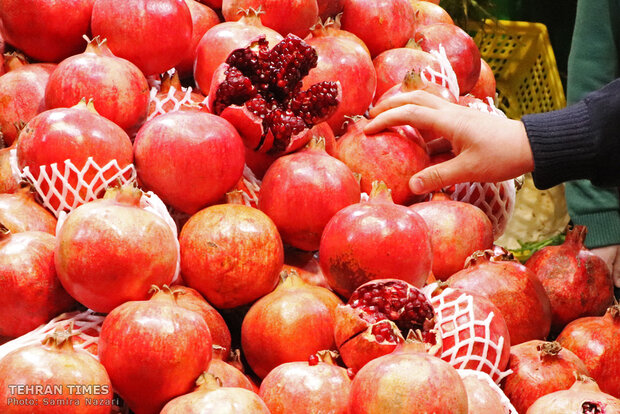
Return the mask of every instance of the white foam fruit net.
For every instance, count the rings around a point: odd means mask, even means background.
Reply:
[[[485,373],[468,369],[457,369],[459,376],[463,379],[470,377],[474,377],[487,384],[492,390],[496,392],[505,410],[505,414],[518,414],[517,410],[513,406],[508,398],[500,387],[492,380],[490,376]],[[492,413],[495,414],[501,414],[499,413]]]
[[[459,98],[460,92],[456,75],[447,57],[444,47],[440,44],[438,50],[433,50],[429,53],[434,56],[438,61],[440,66],[440,71],[437,71],[428,66],[421,70],[421,78],[426,82],[436,83],[448,89],[452,93],[455,98]]]
[[[172,85],[165,96],[159,96],[159,88],[155,86],[150,89],[150,101],[153,106],[154,104],[154,109],[148,116],[147,121],[165,113],[174,112],[185,106],[199,107],[201,104],[206,105],[207,98],[200,102],[197,102],[192,99],[192,87],[185,88],[181,88],[181,93]]]
[[[242,177],[238,186],[237,187],[242,191],[242,195],[243,199],[245,205],[251,207],[258,207],[258,198],[260,190],[261,182],[247,165],[245,165]]]
[[[84,311],[75,311],[61,314],[45,324],[28,333],[6,343],[0,346],[0,360],[13,351],[24,347],[36,344],[40,344],[46,336],[57,330],[70,330],[74,334],[73,339],[73,345],[75,349],[79,349],[87,351],[98,359],[98,343],[99,335],[105,316],[98,314],[91,310]]]
[[[488,373],[495,382],[499,383],[511,371],[501,371],[499,366],[503,348],[505,344],[504,338],[500,336],[496,342],[492,339],[490,328],[494,315],[491,311],[484,320],[478,319],[474,313],[473,296],[464,293],[456,297],[454,289],[446,288],[438,295],[432,296],[438,285],[434,283],[426,286],[423,290],[434,308],[437,320],[437,324],[444,346],[440,357],[458,370],[466,368]],[[454,344],[447,348],[446,344]],[[484,334],[480,335],[481,330]]]

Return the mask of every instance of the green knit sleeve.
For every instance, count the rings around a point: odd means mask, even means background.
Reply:
[[[619,55],[618,51],[620,27],[620,0],[578,0],[576,19],[568,65],[567,98],[569,104],[580,100],[588,93],[598,89],[619,76]],[[566,196],[569,214],[574,224],[585,225],[589,228],[586,244],[589,248],[620,244],[620,199],[616,188],[603,189],[595,186],[585,179],[566,183]]]

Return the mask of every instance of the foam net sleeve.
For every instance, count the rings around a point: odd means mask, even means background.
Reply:
[[[505,414],[518,414],[517,410],[513,406],[508,398],[499,386],[485,373],[473,370],[467,369],[457,369],[458,374],[462,378],[470,377],[474,377],[486,382],[498,395],[505,409]]]

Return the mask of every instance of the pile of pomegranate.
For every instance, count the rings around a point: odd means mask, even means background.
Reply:
[[[453,103],[494,109],[495,79],[471,37],[433,0],[0,0],[0,381],[0,413],[423,413],[620,413],[620,313],[607,264],[584,247],[585,227],[569,229],[564,245],[543,248],[524,265],[493,243],[499,232],[497,212],[455,199],[454,190],[419,196],[408,190],[409,177],[432,164],[454,156],[443,138],[404,125],[366,136],[367,110],[382,99],[421,88]],[[478,191],[479,199],[510,197],[505,191]],[[95,318],[86,330],[79,314]]]

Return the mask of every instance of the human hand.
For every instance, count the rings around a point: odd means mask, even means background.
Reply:
[[[533,170],[534,165],[532,153],[524,126],[520,121],[512,120],[481,112],[475,109],[451,103],[423,91],[406,92],[387,99],[370,111],[370,115],[375,118],[365,127],[365,133],[372,134],[392,126],[409,125],[419,129],[422,133],[427,132],[442,136],[451,143],[455,158],[427,168],[414,175],[410,181],[411,191],[417,194],[432,192],[451,185],[469,181],[486,182],[497,182],[516,177]]]
[[[602,258],[607,264],[611,272],[615,287],[620,288],[620,245],[613,245],[599,248],[591,249],[591,252]]]

